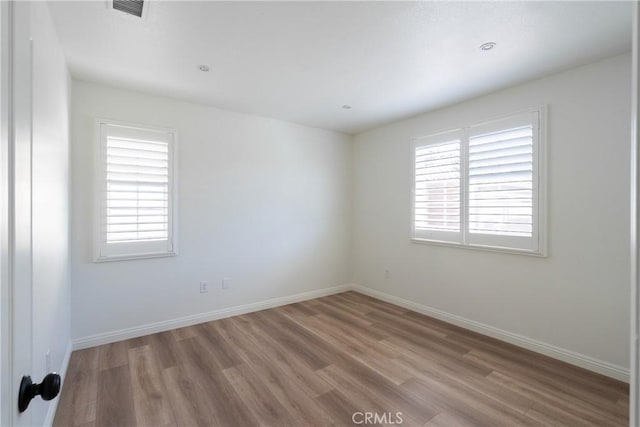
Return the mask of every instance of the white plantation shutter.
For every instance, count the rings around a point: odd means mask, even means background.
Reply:
[[[100,137],[96,199],[97,220],[96,245],[96,260],[103,260],[170,255],[175,253],[173,238],[173,174],[174,132],[159,129],[136,127],[107,123],[99,123]]]
[[[541,196],[543,179],[541,166],[542,152],[540,137],[541,109],[445,133],[418,139],[415,145],[415,168],[413,237],[419,240],[442,241],[478,247],[488,247],[540,254],[544,252]]]
[[[461,221],[461,140],[459,132],[451,132],[422,139],[416,141],[414,163],[415,170],[414,195],[414,235],[435,240],[454,241],[460,241]]]
[[[537,250],[538,175],[537,171],[538,127],[538,112],[515,116],[471,127],[469,131],[468,148],[468,185],[467,189],[468,209],[468,243],[526,250]]]

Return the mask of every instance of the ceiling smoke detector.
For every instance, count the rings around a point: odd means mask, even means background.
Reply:
[[[200,71],[206,72],[210,71],[210,67],[206,65],[201,65],[198,67]]]
[[[480,50],[484,51],[488,51],[493,49],[496,47],[496,43],[494,42],[488,42],[484,43],[479,46]]]

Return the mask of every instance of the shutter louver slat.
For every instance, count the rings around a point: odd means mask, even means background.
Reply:
[[[415,187],[414,202],[415,206],[414,221],[414,226],[416,230],[451,232],[460,232],[460,140],[456,140],[447,142],[417,147],[415,151]]]
[[[469,189],[468,193],[469,219],[469,233],[524,237],[531,237],[533,232],[533,130],[531,125],[469,137]]]
[[[106,141],[105,171],[106,184],[105,204],[106,208],[105,225],[107,243],[139,242],[165,240],[169,239],[169,146],[167,142],[161,142],[110,137]]]
[[[167,153],[154,151],[135,149],[131,148],[108,147],[108,156],[128,157],[132,159],[153,160],[167,160]]]

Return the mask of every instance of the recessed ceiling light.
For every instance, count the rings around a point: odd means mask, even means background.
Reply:
[[[210,67],[206,65],[200,65],[199,68],[200,71],[206,72],[210,71]]]
[[[488,51],[493,49],[496,47],[496,43],[494,42],[488,42],[484,43],[479,46],[480,50],[484,51]]]
[[[352,108],[352,106],[345,104],[344,106],[343,104],[341,108],[347,110],[353,109]]]

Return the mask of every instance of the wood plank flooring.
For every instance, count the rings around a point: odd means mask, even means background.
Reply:
[[[354,420],[364,426],[366,412],[373,413],[368,420],[376,424],[415,426],[465,426],[570,425],[624,426],[628,424],[628,385],[582,369],[353,292],[346,293],[73,352],[54,426],[332,426],[354,425]]]

